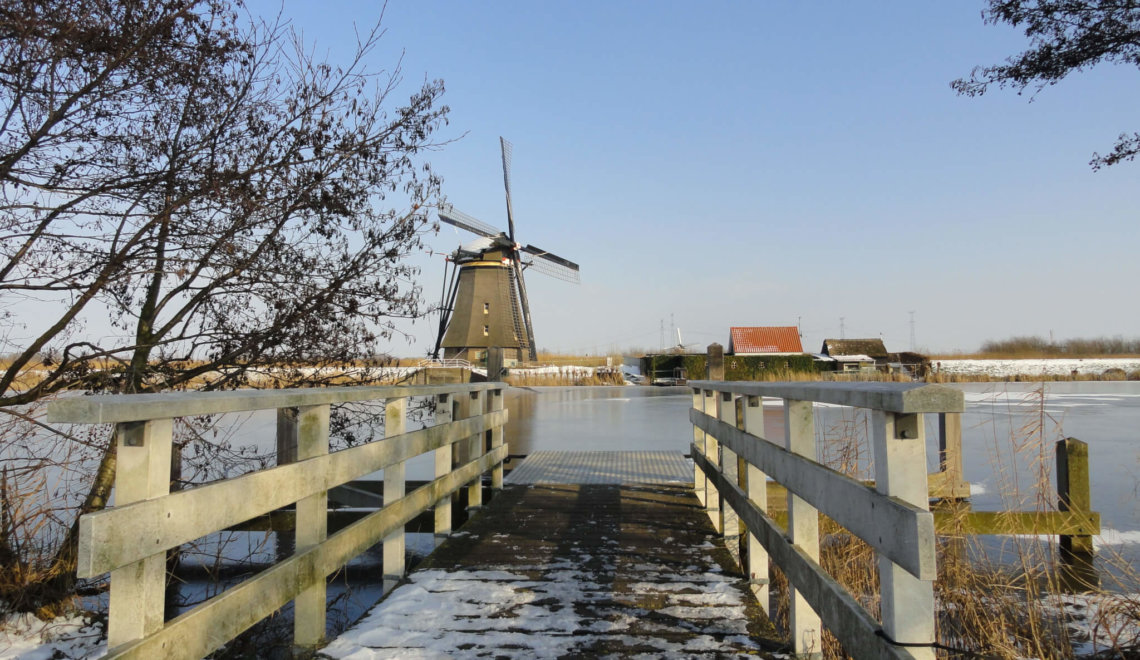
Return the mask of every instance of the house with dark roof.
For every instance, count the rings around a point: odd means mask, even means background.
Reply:
[[[825,339],[819,355],[820,360],[834,363],[834,368],[839,371],[855,371],[868,368],[885,367],[891,361],[882,339],[876,338],[867,339]]]
[[[865,369],[875,369],[891,373],[900,372],[908,373],[923,378],[929,369],[929,359],[922,354],[911,352],[888,352],[882,339],[878,338],[869,339],[825,339],[820,354],[813,355],[818,361],[832,364],[821,368],[839,371],[857,371]]]
[[[731,327],[728,350],[729,354],[740,356],[751,355],[791,355],[804,354],[798,328],[794,326],[772,326],[770,327]]]

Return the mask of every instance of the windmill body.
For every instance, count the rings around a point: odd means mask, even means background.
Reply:
[[[480,239],[465,246],[452,255],[457,268],[454,310],[441,343],[444,359],[462,359],[471,362],[484,362],[486,349],[493,346],[502,347],[505,367],[530,359],[530,352],[518,298],[514,285],[514,274],[510,262],[511,249],[489,239]]]
[[[502,347],[505,367],[537,358],[523,271],[531,268],[548,275],[571,282],[578,282],[578,265],[532,245],[521,245],[515,241],[509,177],[510,144],[500,137],[503,153],[504,182],[506,187],[508,232],[502,232],[449,206],[442,207],[438,212],[441,221],[472,233],[480,237],[458,249],[448,257],[449,278],[445,275],[445,284],[440,305],[440,323],[433,357],[449,359],[463,359],[473,363],[483,363],[489,347]]]

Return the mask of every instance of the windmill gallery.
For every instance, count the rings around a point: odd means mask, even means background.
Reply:
[[[536,359],[536,347],[523,271],[532,270],[576,284],[579,279],[579,265],[532,245],[516,243],[510,183],[511,144],[500,136],[506,204],[508,232],[503,232],[449,206],[441,207],[438,214],[441,221],[474,234],[476,238],[450,254],[445,265],[444,288],[440,305],[439,328],[432,357],[448,359],[460,359],[475,363],[485,362],[488,347],[502,347],[504,367]]]

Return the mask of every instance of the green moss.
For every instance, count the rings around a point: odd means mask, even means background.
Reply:
[[[736,381],[746,381],[779,378],[779,374],[802,373],[816,373],[816,362],[809,355],[741,356],[725,355],[724,360],[725,380]],[[673,377],[677,368],[683,369],[687,379],[704,379],[706,371],[706,356],[702,354],[686,354],[684,355],[650,355],[642,358],[642,373],[649,377]]]

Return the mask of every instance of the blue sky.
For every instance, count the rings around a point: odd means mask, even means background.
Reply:
[[[514,142],[513,193],[518,238],[580,263],[582,284],[575,286],[535,274],[528,281],[539,348],[578,353],[660,345],[662,328],[680,327],[685,343],[725,342],[731,325],[801,325],[805,348],[816,351],[824,337],[856,337],[882,336],[891,350],[908,350],[912,309],[918,347],[934,351],[975,350],[983,340],[1030,334],[1060,338],[1140,334],[1140,309],[1133,291],[1139,278],[1137,162],[1094,173],[1087,164],[1094,151],[1108,151],[1119,133],[1140,129],[1137,70],[1103,65],[1033,95],[997,90],[975,99],[956,96],[948,84],[978,65],[994,64],[1026,47],[1025,37],[1007,26],[983,25],[980,2],[724,2],[457,2],[392,0],[384,13],[385,38],[368,59],[371,70],[389,69],[403,53],[404,99],[426,78],[445,80],[451,116],[445,136],[459,139],[431,157],[450,203],[492,225],[506,227],[498,135]],[[287,2],[251,3],[253,13],[283,14],[312,46],[333,61],[347,58],[355,32],[376,22],[382,5],[375,2]],[[398,355],[422,355],[431,347],[434,321],[407,326],[413,342],[396,340],[389,350]],[[422,254],[422,283],[429,302],[439,299],[442,261]],[[468,238],[447,227],[427,243],[445,252]]]

